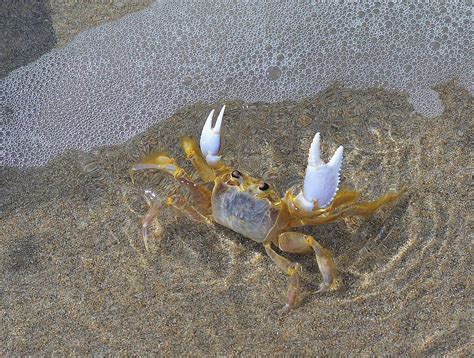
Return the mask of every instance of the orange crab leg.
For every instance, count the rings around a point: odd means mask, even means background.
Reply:
[[[345,216],[352,215],[362,216],[366,216],[372,214],[378,209],[385,204],[391,203],[400,197],[405,191],[405,189],[398,192],[394,191],[388,192],[374,201],[360,203],[352,206],[345,210]]]
[[[187,136],[183,136],[180,140],[180,145],[186,156],[188,160],[190,160],[192,164],[198,173],[201,179],[205,182],[210,182],[214,180],[216,176],[214,169],[209,166],[195,140],[191,137]]]
[[[149,250],[148,241],[149,238],[148,229],[152,222],[159,214],[165,206],[171,207],[178,211],[183,212],[191,219],[198,222],[210,223],[211,221],[208,217],[204,215],[191,205],[188,202],[185,198],[177,194],[174,194],[163,200],[156,195],[156,193],[150,190],[145,190],[145,198],[150,207],[142,220],[142,233],[145,247],[148,252]]]
[[[355,191],[351,191],[343,189],[340,189],[336,194],[335,198],[334,198],[332,203],[329,208],[329,211],[332,211],[340,207],[350,205],[355,202],[358,198],[359,196],[359,192]]]
[[[210,213],[211,209],[211,191],[202,184],[195,183],[185,171],[177,165],[174,159],[162,153],[154,153],[145,158],[139,163],[133,165],[131,169],[132,173],[136,171],[150,169],[158,170],[166,174],[173,176],[175,180],[188,190],[195,205],[201,209],[206,214]]]
[[[353,204],[359,194],[356,192],[344,192],[338,199],[337,195],[332,204],[324,212],[312,217],[295,217],[289,221],[289,227],[296,227],[308,225],[318,225],[334,221],[340,217],[351,216],[367,216],[373,213],[382,206],[398,199],[405,190],[402,190],[398,192],[393,191],[387,193],[373,201],[357,203],[358,204]]]
[[[216,177],[225,171],[231,170],[224,164],[220,161],[213,166],[209,165],[203,155],[201,151],[194,138],[187,136],[183,136],[180,140],[180,145],[186,156],[198,173],[201,179],[205,182],[209,182],[213,181]]]
[[[319,292],[336,289],[339,282],[335,263],[330,251],[326,249],[311,236],[296,232],[284,232],[277,237],[277,246],[283,251],[291,253],[307,253],[314,251],[319,269],[323,279],[323,283],[321,284]]]
[[[300,283],[301,265],[298,263],[294,263],[287,259],[279,255],[275,252],[271,246],[272,242],[271,240],[263,243],[265,250],[267,254],[272,260],[285,274],[289,276],[290,280],[288,290],[287,298],[287,302],[283,308],[282,312],[286,313],[296,304],[298,303],[299,294],[300,290]]]
[[[292,191],[290,190],[286,192],[284,200],[287,205],[292,217],[296,219],[309,218],[314,218],[321,215],[331,212],[338,208],[346,207],[350,205],[356,201],[359,195],[358,191],[351,191],[343,189],[340,189],[337,193],[331,205],[327,208],[317,208],[317,206],[311,211],[309,212],[299,209],[295,203],[296,197]]]

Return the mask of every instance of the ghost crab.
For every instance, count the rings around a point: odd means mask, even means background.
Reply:
[[[161,201],[153,191],[145,191],[145,197],[150,207],[142,222],[143,237],[146,249],[149,241],[148,226],[166,205],[186,214],[193,220],[209,224],[218,223],[257,242],[262,243],[267,254],[273,261],[290,279],[286,303],[282,310],[286,313],[298,302],[301,266],[281,256],[273,249],[272,244],[282,251],[292,253],[307,253],[314,252],[323,279],[318,292],[337,289],[339,282],[335,263],[330,251],[326,249],[311,236],[289,230],[297,227],[327,223],[348,215],[366,216],[374,212],[384,204],[394,201],[400,196],[401,192],[388,192],[374,201],[366,202],[356,202],[359,195],[358,191],[338,190],[339,178],[343,155],[343,146],[339,147],[328,163],[324,163],[320,158],[320,133],[316,134],[312,142],[303,186],[290,188],[282,199],[270,184],[224,164],[219,153],[222,141],[221,128],[225,105],[218,115],[214,128],[212,125],[214,110],[211,111],[203,127],[199,147],[194,139],[186,136],[181,138],[180,144],[185,154],[198,173],[200,180],[196,181],[175,163],[174,159],[162,153],[154,153],[132,167],[132,172],[149,169],[158,170],[173,177],[178,183],[188,191],[190,200],[176,193]]]

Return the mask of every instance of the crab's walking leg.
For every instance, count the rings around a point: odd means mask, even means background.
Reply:
[[[174,159],[162,153],[154,153],[141,161],[140,163],[133,165],[131,169],[132,173],[135,171],[150,169],[158,170],[174,177],[176,181],[186,188],[189,192],[195,205],[205,214],[210,213],[211,199],[211,191],[204,186],[194,182],[186,172],[176,164]]]
[[[391,191],[372,201],[353,204],[353,200],[343,200],[343,196],[340,200],[335,199],[332,205],[321,213],[312,217],[294,217],[289,224],[290,227],[296,227],[308,225],[318,225],[331,222],[341,217],[352,216],[367,216],[375,212],[382,206],[392,202],[399,198],[406,190],[402,190],[398,192]]]
[[[289,190],[285,195],[285,200],[287,204],[292,217],[295,219],[312,218],[318,217],[318,216],[333,212],[337,209],[339,211],[349,206],[354,203],[357,199],[360,194],[356,191],[351,191],[342,189],[337,192],[333,201],[329,207],[325,208],[316,208],[311,211],[305,211],[298,208],[296,204],[296,198]]]
[[[183,212],[190,218],[195,221],[207,223],[211,223],[211,220],[196,209],[191,205],[188,202],[185,198],[177,194],[173,194],[164,200],[160,200],[154,192],[150,190],[145,190],[145,198],[150,207],[142,220],[142,231],[144,243],[146,250],[149,251],[148,242],[149,237],[148,228],[154,219],[165,206],[172,207],[178,211]]]
[[[394,191],[390,191],[373,201],[359,203],[349,207],[345,212],[344,216],[353,215],[362,216],[366,216],[372,214],[382,206],[392,202],[399,198],[405,191],[405,189],[398,192]]]
[[[182,212],[188,216],[188,217],[194,221],[199,222],[210,224],[213,222],[210,217],[203,214],[195,208],[187,201],[185,197],[175,194],[176,195],[169,196],[166,200],[166,204],[172,207],[178,211],[178,212]]]
[[[343,211],[339,211],[341,212],[331,213],[327,213],[314,217],[298,218],[290,220],[289,225],[291,228],[309,225],[320,225],[326,223],[328,223],[334,221],[343,216],[344,216],[345,212]]]
[[[301,268],[300,264],[291,262],[291,261],[279,255],[272,249],[271,244],[271,240],[263,244],[266,252],[275,264],[286,274],[290,277],[290,281],[288,289],[287,302],[283,308],[282,311],[286,313],[298,302],[298,298],[300,289],[300,274]]]
[[[142,234],[144,242],[145,248],[149,252],[148,241],[149,237],[148,232],[148,226],[152,223],[153,219],[157,216],[161,209],[165,204],[165,202],[159,200],[154,192],[150,190],[145,190],[145,199],[149,206],[149,209],[145,215],[142,220]]]
[[[277,245],[283,251],[291,253],[308,253],[314,250],[319,269],[322,275],[323,281],[318,292],[332,290],[338,287],[338,279],[336,267],[334,260],[330,251],[326,249],[311,236],[295,232],[286,232],[279,235],[277,239],[278,240]]]

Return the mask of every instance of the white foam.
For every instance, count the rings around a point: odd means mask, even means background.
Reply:
[[[314,95],[336,79],[353,88],[383,85],[387,88],[409,91],[415,109],[429,116],[437,115],[443,110],[438,97],[429,87],[454,77],[472,91],[473,87],[472,58],[472,20],[471,6],[463,2],[443,4],[436,2],[419,2],[410,5],[397,2],[362,4],[313,1],[255,2],[242,1],[187,1],[159,1],[142,11],[82,33],[63,49],[55,49],[35,62],[14,71],[0,83],[1,119],[5,154],[2,164],[13,166],[32,166],[41,165],[67,148],[89,149],[94,146],[120,143],[173,113],[179,107],[199,101],[214,101],[225,98],[237,98],[246,101],[277,101]]]

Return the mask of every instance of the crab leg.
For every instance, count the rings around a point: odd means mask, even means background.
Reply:
[[[295,216],[289,223],[289,227],[296,227],[308,225],[318,225],[334,221],[340,217],[353,216],[367,216],[375,212],[382,206],[392,202],[399,198],[404,192],[404,190],[398,191],[400,192],[391,191],[378,198],[373,201],[357,203],[352,205],[352,201],[338,200],[334,201],[333,205],[330,206],[326,212],[317,216],[300,218]]]
[[[318,292],[336,289],[338,285],[337,270],[331,252],[318,243],[312,236],[294,232],[286,232],[279,235],[277,239],[277,246],[283,251],[291,253],[308,253],[314,250],[319,269],[322,275],[323,281]]]
[[[149,239],[148,230],[149,225],[151,224],[153,220],[158,214],[163,206],[164,206],[165,202],[161,201],[157,198],[156,193],[150,190],[145,190],[144,196],[146,201],[150,207],[145,215],[142,220],[142,234],[144,242],[145,248],[149,252],[148,239]]]
[[[349,207],[345,211],[344,216],[353,215],[362,216],[366,216],[372,214],[382,206],[392,202],[399,198],[405,191],[405,189],[398,192],[394,191],[390,191],[373,201],[359,203]]]
[[[183,212],[191,219],[198,222],[210,223],[212,221],[189,204],[185,198],[177,194],[174,194],[163,200],[156,195],[156,193],[150,190],[145,190],[145,199],[150,207],[142,220],[142,233],[145,247],[147,251],[149,251],[148,240],[149,239],[148,228],[152,222],[158,215],[164,206],[172,207],[178,211]]]
[[[289,227],[293,228],[295,227],[299,227],[309,225],[319,225],[331,222],[336,220],[342,216],[343,216],[344,212],[336,212],[338,213],[334,213],[325,215],[321,215],[316,217],[300,218],[294,219],[289,222]]]
[[[271,245],[271,241],[268,241],[263,244],[267,254],[278,267],[286,274],[290,277],[290,281],[288,289],[287,302],[283,308],[282,307],[282,312],[286,313],[298,302],[298,298],[300,290],[300,279],[301,265],[297,263],[294,263],[287,259],[279,255],[272,249]]]
[[[194,204],[206,214],[211,212],[210,211],[211,200],[210,202],[211,192],[205,186],[195,183],[185,171],[183,168],[178,167],[174,159],[162,153],[154,153],[141,161],[140,163],[133,165],[131,169],[132,173],[136,171],[150,169],[158,170],[166,174],[173,176],[177,182],[187,189],[191,195]]]
[[[210,182],[214,180],[216,176],[216,172],[207,162],[204,157],[195,140],[189,136],[185,136],[180,139],[180,144],[187,158],[191,162],[193,166],[196,170],[200,178],[205,182]]]
[[[212,223],[208,216],[204,215],[199,211],[191,205],[189,203],[185,197],[175,194],[176,195],[169,196],[166,200],[166,204],[172,207],[178,211],[182,212],[188,216],[192,220],[197,222],[208,223],[208,224]]]

